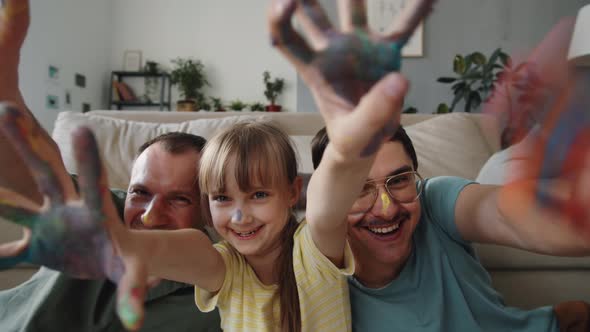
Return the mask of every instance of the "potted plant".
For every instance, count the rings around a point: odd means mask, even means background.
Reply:
[[[505,68],[510,63],[510,57],[498,47],[489,58],[488,58],[480,52],[474,52],[465,56],[461,55],[456,55],[453,61],[453,71],[459,76],[455,77],[441,77],[436,80],[441,83],[448,84],[453,83],[452,88],[454,96],[450,106],[444,103],[438,105],[437,113],[445,113],[452,112],[460,100],[465,102],[464,109],[466,113],[479,107],[491,94],[496,82],[500,77]]]
[[[265,106],[263,104],[259,102],[255,102],[250,105],[250,110],[253,112],[263,112],[265,110]]]
[[[241,101],[236,99],[230,103],[229,108],[234,111],[241,111],[248,106],[246,104]]]
[[[199,110],[198,101],[203,101],[204,97],[201,90],[205,85],[209,86],[204,69],[204,66],[201,61],[190,58],[178,58],[171,61],[175,66],[171,73],[171,84],[178,84],[182,100],[177,101],[177,111],[195,111]]]
[[[211,102],[213,110],[216,112],[224,112],[226,111],[222,103],[222,102],[221,98],[214,97],[210,97]]]
[[[265,85],[265,89],[264,94],[267,99],[271,104],[266,106],[266,110],[269,112],[280,112],[282,107],[276,104],[276,100],[282,92],[284,88],[284,79],[280,78],[276,78],[273,80],[271,80],[270,72],[266,71],[263,74],[263,80]]]
[[[210,111],[212,107],[210,103],[207,101],[206,97],[202,96],[204,97],[202,99],[198,101],[199,108],[202,110],[206,111]]]
[[[160,68],[158,63],[154,61],[148,60],[144,67],[144,72],[149,75],[144,78],[145,92],[144,97],[150,102],[156,101],[161,98],[159,88],[160,77],[158,76],[162,71]]]

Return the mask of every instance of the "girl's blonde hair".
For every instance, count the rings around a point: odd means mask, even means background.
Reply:
[[[206,144],[201,155],[199,173],[199,184],[202,195],[202,208],[203,216],[207,223],[212,224],[208,193],[215,192],[224,192],[226,188],[225,177],[233,173],[240,190],[244,192],[250,191],[256,184],[264,187],[283,188],[293,184],[297,176],[297,160],[295,151],[288,136],[281,130],[275,126],[265,122],[252,121],[239,123],[216,135]],[[282,330],[296,332],[301,331],[301,322],[298,293],[293,266],[292,252],[294,243],[293,236],[297,228],[297,222],[292,212],[280,238],[282,246],[276,273],[279,277],[279,290]],[[235,169],[228,169],[232,161]]]

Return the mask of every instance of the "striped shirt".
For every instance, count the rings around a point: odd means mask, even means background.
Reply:
[[[302,222],[294,236],[293,262],[299,297],[302,331],[351,331],[349,294],[346,276],[352,275],[354,271],[354,260],[348,244],[346,244],[344,266],[341,270],[319,251],[312,239],[310,230],[306,223]],[[278,285],[264,285],[258,278],[243,256],[236,251],[231,245],[224,241],[215,245],[222,256],[226,265],[225,279],[219,292],[211,293],[195,286],[195,300],[198,308],[204,313],[219,307],[222,329],[226,331],[280,331],[280,304],[278,290]]]

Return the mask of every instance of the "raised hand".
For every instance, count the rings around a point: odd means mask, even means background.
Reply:
[[[364,0],[340,0],[341,32],[334,29],[317,0],[277,0],[272,3],[270,11],[270,27],[272,43],[277,47],[295,67],[312,92],[320,111],[324,117],[332,143],[340,150],[360,150],[361,155],[369,155],[375,152],[384,136],[393,133],[399,121],[399,114],[380,114],[376,112],[370,112],[366,114],[349,114],[371,88],[378,82],[388,75],[399,70],[401,62],[401,50],[419,22],[430,12],[433,0],[415,0],[407,9],[395,26],[392,33],[386,36],[381,36],[371,32],[367,26],[366,5]],[[393,95],[404,89],[406,84],[403,79],[390,77],[388,89]],[[291,26],[291,17],[295,14],[309,40],[304,40]],[[354,144],[351,145],[350,137],[355,137]]]
[[[536,84],[524,84],[523,90],[516,85],[524,82],[527,76],[517,72],[510,78],[510,72],[484,107],[484,112],[494,115],[504,116],[506,113],[511,122],[506,125],[512,132],[515,139],[511,144],[519,143],[520,137],[530,136],[513,150],[512,160],[519,160],[517,168],[507,170],[509,177],[501,193],[502,210],[506,216],[515,220],[535,220],[548,219],[550,223],[565,223],[576,228],[576,232],[586,232],[590,237],[590,209],[588,205],[590,198],[590,97],[587,90],[590,85],[590,76],[586,69],[572,66],[567,60],[570,43],[576,20],[565,18],[555,25],[551,30],[527,57],[523,68],[531,72],[526,75],[534,74]],[[527,121],[514,121],[519,119],[536,119],[538,127],[531,132]]]
[[[81,279],[100,279],[107,278],[120,285],[119,313],[126,328],[135,329],[140,326],[143,315],[144,284],[147,277],[141,265],[132,257],[121,258],[118,252],[120,248],[113,243],[120,243],[127,232],[119,218],[112,201],[94,137],[88,128],[81,128],[74,133],[74,154],[78,165],[80,196],[76,193],[70,177],[62,172],[61,160],[48,147],[50,143],[37,123],[12,106],[0,103],[0,131],[12,141],[15,148],[30,168],[39,190],[45,198],[42,207],[13,192],[0,189],[0,217],[25,227],[28,233],[22,240],[0,246],[0,268],[6,269],[21,262],[27,262],[48,267]]]

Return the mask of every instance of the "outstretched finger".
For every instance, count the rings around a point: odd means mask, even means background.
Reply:
[[[24,235],[22,239],[0,245],[0,270],[8,269],[13,267],[18,264],[28,261],[30,255],[29,248],[30,241],[31,237],[31,233],[29,229],[24,229]]]
[[[271,4],[269,11],[269,29],[273,46],[277,47],[296,68],[301,69],[313,60],[314,53],[303,38],[294,30],[291,21],[292,16],[297,8],[297,4],[295,0],[274,0]]]
[[[138,330],[143,323],[144,315],[144,302],[146,290],[146,285],[148,276],[145,265],[133,259],[128,259],[125,263],[125,272],[119,284],[118,294],[117,309],[118,315],[126,329],[133,331]]]
[[[16,193],[6,189],[0,188],[0,217],[14,223],[28,228],[32,228],[39,215],[34,203]]]
[[[349,33],[353,32],[358,29],[367,30],[367,17],[366,0],[339,0],[339,13],[341,25],[343,32]]]
[[[2,5],[0,8],[0,48],[9,45],[18,50],[24,41],[28,27],[30,23],[29,2],[28,0],[2,0]],[[10,52],[7,54],[3,54],[3,56],[18,56],[18,52]]]
[[[385,38],[392,40],[399,41],[403,43],[407,42],[418,26],[428,14],[432,11],[433,5],[436,0],[416,0],[411,2],[403,10],[401,14],[392,23],[392,28],[387,30],[392,32]]]
[[[70,177],[65,170],[59,151],[54,143],[46,132],[40,126],[36,120],[11,104],[2,103],[0,106],[0,129],[4,134],[13,144],[15,149],[28,165],[41,193],[49,197],[50,201],[55,203],[60,204],[67,200],[73,199],[77,196]]]
[[[325,49],[328,44],[328,38],[327,34],[333,29],[333,27],[320,4],[315,0],[301,0],[296,12],[297,20],[302,26],[308,39],[314,48],[317,50]]]

